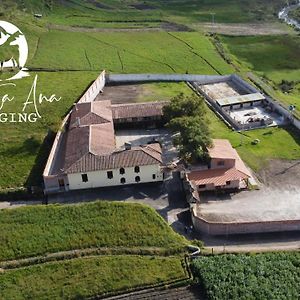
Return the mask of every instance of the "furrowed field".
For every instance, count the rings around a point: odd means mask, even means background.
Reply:
[[[265,299],[298,299],[300,292],[300,255],[297,251],[296,253],[277,253],[245,255],[244,254],[234,255],[229,254],[203,257],[194,260],[193,265],[193,269],[194,273],[202,287],[205,291],[208,299],[222,300]]]
[[[0,220],[2,231],[0,238],[0,261],[40,255],[62,251],[90,248],[93,247],[120,248],[124,247],[136,249],[151,247],[177,251],[183,250],[185,243],[185,239],[175,233],[155,211],[148,207],[137,204],[127,204],[101,201],[93,203],[85,204],[61,206],[57,205],[41,206],[35,206],[9,210],[0,210]]]
[[[101,257],[92,257],[67,260],[60,262],[54,262],[22,268],[10,270],[6,270],[0,274],[0,299],[82,299],[119,291],[177,280],[184,279],[187,277],[181,263],[181,259],[174,257],[165,258],[161,257],[121,256],[103,256]]]

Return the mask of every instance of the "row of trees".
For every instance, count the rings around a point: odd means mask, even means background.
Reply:
[[[187,97],[181,94],[171,100],[168,106],[164,106],[164,115],[167,121],[167,125],[173,132],[178,133],[174,140],[174,144],[178,147],[181,157],[189,161],[197,161],[206,159],[207,153],[206,148],[212,144],[210,132],[208,126],[208,120],[206,116],[206,108],[203,99],[195,95]]]

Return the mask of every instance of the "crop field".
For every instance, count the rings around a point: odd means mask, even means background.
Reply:
[[[4,300],[14,299],[84,299],[98,295],[126,290],[139,287],[167,282],[179,279],[183,279],[187,277],[181,264],[181,259],[174,257],[152,257],[130,256],[110,256],[79,258],[75,259],[30,266],[18,269],[6,270],[0,273],[0,279],[1,283],[0,292],[0,298]]]
[[[35,55],[29,62],[29,68],[43,68],[73,70],[98,70],[105,69],[110,72],[119,73],[186,73],[217,74],[218,72],[225,74],[232,72],[231,67],[222,60],[211,43],[208,38],[199,33],[191,32],[182,33],[150,32],[113,32],[109,33],[101,32],[93,33],[71,32],[50,30],[52,31],[41,34]],[[56,45],[55,49],[51,45]]]
[[[165,249],[183,250],[185,243],[185,239],[175,233],[155,211],[148,207],[137,204],[128,204],[102,201],[98,202],[85,204],[60,206],[61,205],[36,206],[0,211],[0,220],[2,231],[0,238],[0,261],[34,256],[63,251],[96,247],[118,248],[123,247],[132,248],[155,247]]]
[[[197,258],[193,263],[193,268],[194,274],[204,289],[208,299],[220,300],[231,299],[229,300],[256,299],[299,299],[300,289],[299,283],[300,279],[300,253],[276,253],[248,255],[241,254],[237,255],[220,255]]]

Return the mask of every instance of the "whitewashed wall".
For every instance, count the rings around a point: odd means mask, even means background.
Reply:
[[[82,173],[72,174],[68,174],[69,188],[71,190],[92,188],[99,187],[113,186],[124,185],[120,181],[123,176],[126,180],[126,184],[137,184],[134,177],[139,176],[141,180],[139,183],[156,182],[163,181],[163,175],[161,171],[160,166],[158,165],[140,166],[140,173],[134,173],[134,167],[129,168],[125,168],[125,174],[121,175],[119,169]],[[82,182],[82,174],[88,174],[88,182]],[[107,171],[113,171],[113,178],[109,179],[107,176]],[[155,173],[156,179],[151,178]]]

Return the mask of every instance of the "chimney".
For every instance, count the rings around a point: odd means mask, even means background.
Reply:
[[[132,146],[131,143],[127,142],[125,144],[125,150],[131,150]]]

